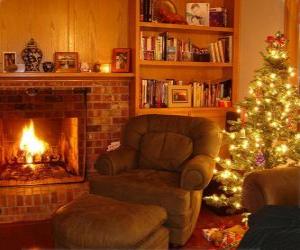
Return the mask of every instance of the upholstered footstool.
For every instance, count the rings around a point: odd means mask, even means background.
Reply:
[[[56,248],[63,248],[110,249],[168,249],[169,233],[167,229],[162,226],[167,217],[166,212],[163,208],[157,206],[133,204],[122,202],[96,195],[86,195],[58,209],[55,214],[53,221],[55,244]]]

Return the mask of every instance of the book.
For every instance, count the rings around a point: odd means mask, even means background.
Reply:
[[[213,43],[214,48],[216,56],[216,62],[221,62],[220,52],[218,48],[218,43]]]
[[[186,20],[189,25],[209,26],[209,14],[210,4],[208,3],[187,3],[186,6]]]
[[[220,56],[221,62],[223,62],[224,64],[225,60],[225,52],[223,46],[223,44],[221,40],[220,39],[217,43],[219,52],[220,52]]]
[[[232,36],[225,36],[227,37],[223,37],[218,40],[221,40],[222,42],[224,55],[224,59],[226,63],[227,62],[231,63],[233,59],[233,50],[232,48],[233,44],[233,40]]]
[[[218,7],[216,8],[210,8],[209,12],[209,16],[210,26],[215,27],[227,27],[227,21],[228,19],[227,14],[227,10],[226,8]]]
[[[209,49],[211,58],[211,62],[215,63],[217,61],[216,58],[215,50],[214,45],[215,44],[211,43]]]

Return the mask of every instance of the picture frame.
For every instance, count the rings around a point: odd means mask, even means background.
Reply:
[[[78,52],[55,52],[54,57],[55,68],[55,72],[76,73],[77,72],[79,72],[79,57]]]
[[[113,48],[112,59],[112,66],[111,71],[114,73],[126,73],[130,72],[131,58],[131,49],[129,48],[115,48],[114,50]]]
[[[3,52],[3,72],[9,72],[6,69],[7,67],[12,65],[16,65],[17,53],[15,52]]]
[[[186,20],[189,25],[204,26],[209,26],[209,16],[210,4],[208,3],[195,2],[191,3],[187,3],[186,6]]]
[[[169,85],[168,88],[168,107],[191,107],[192,103],[191,96],[192,89],[191,85]]]

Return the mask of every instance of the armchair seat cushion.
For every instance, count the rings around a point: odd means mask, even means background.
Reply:
[[[175,172],[162,171],[147,169],[136,169],[128,171],[116,176],[95,176],[90,179],[91,192],[96,194],[105,196],[124,201],[127,201],[135,203],[159,205],[163,207],[171,214],[186,214],[190,213],[191,205],[191,195],[190,191],[179,188],[180,175]]]

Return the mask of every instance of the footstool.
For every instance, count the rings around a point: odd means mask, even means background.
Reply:
[[[95,195],[86,195],[58,209],[54,216],[53,222],[55,245],[58,248],[71,248],[102,249],[168,249],[169,235],[168,230],[162,226],[167,219],[166,211],[162,208],[157,206],[147,205],[132,204],[119,201],[113,199]]]

